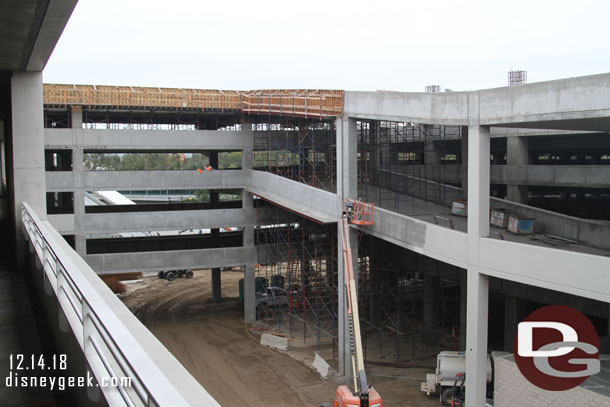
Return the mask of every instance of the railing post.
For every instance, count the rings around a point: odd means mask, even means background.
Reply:
[[[89,363],[87,370],[95,379],[97,381],[98,377],[95,373],[94,364],[99,364],[98,358],[96,351],[88,338],[95,332],[95,327],[91,321],[90,315],[91,311],[84,297],[81,303],[82,327],[82,350],[86,359]],[[102,392],[98,386],[87,387],[87,397],[92,401],[96,402],[101,400]]]
[[[70,326],[66,316],[63,309],[60,299],[65,281],[64,269],[60,268],[57,270],[56,289],[57,310],[58,316],[58,322],[59,328],[61,332],[66,333],[70,331]]]

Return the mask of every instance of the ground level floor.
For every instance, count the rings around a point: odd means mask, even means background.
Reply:
[[[244,273],[238,271],[222,271],[222,302],[212,303],[211,271],[207,270],[197,270],[193,279],[161,280],[155,277],[147,277],[135,284],[130,284],[125,303],[186,368],[212,395],[223,406],[245,405],[252,406],[315,406],[332,401],[337,386],[345,382],[339,377],[322,378],[311,366],[316,348],[302,345],[295,334],[293,349],[287,352],[275,351],[259,344],[261,332],[274,332],[273,324],[245,325],[239,300],[238,284]],[[426,374],[434,371],[434,360],[430,360],[427,367],[424,361],[420,361],[417,367],[402,367],[375,365],[367,367],[369,380],[382,395],[385,406],[441,406],[437,397],[427,396],[418,389]],[[316,349],[328,358],[329,363],[333,365],[332,350]]]

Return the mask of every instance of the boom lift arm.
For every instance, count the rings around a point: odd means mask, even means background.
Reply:
[[[373,224],[373,205],[351,200],[346,200],[343,215],[341,220],[342,228],[343,259],[348,306],[347,311],[347,318],[350,336],[350,346],[355,393],[351,392],[347,386],[338,386],[334,407],[382,407],[383,403],[379,394],[374,388],[368,386],[364,365],[358,308],[357,292],[352,263],[352,256],[349,238],[349,224],[369,225]]]

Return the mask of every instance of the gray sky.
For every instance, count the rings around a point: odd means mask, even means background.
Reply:
[[[555,1],[539,0],[453,0],[390,1],[384,0],[309,0],[305,1],[273,0],[164,0],[80,0],[44,72],[44,81],[48,83],[68,83],[224,89],[317,88],[356,90],[374,90],[423,91],[426,84],[440,84],[441,89],[466,90],[505,86],[509,69],[526,69],[531,82],[610,72],[610,0]]]

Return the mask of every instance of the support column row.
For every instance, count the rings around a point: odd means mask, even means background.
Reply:
[[[479,243],[481,238],[485,238],[489,235],[490,147],[490,131],[488,127],[470,125],[468,131],[468,262],[467,274],[466,369],[466,406],[484,406],[486,397],[487,373],[487,347],[489,276],[479,273]]]
[[[346,117],[336,119],[337,157],[337,199],[338,239],[337,243],[338,251],[338,348],[339,373],[343,375],[351,375],[352,371],[351,364],[351,353],[349,327],[347,320],[347,297],[344,265],[341,217],[343,208],[343,202],[345,198],[357,199],[357,135],[356,120]],[[357,232],[348,226],[348,231],[352,255],[351,261],[356,281],[358,281],[358,264],[357,260],[358,252],[357,243],[358,245]]]
[[[22,270],[25,266],[26,247],[22,232],[21,209],[22,202],[28,202],[31,207],[41,220],[46,219],[46,193],[44,151],[43,104],[42,72],[14,72],[11,79],[11,97],[12,129],[11,136],[12,152],[12,182],[9,194],[12,198],[10,203],[15,229],[15,237],[18,269]]]

